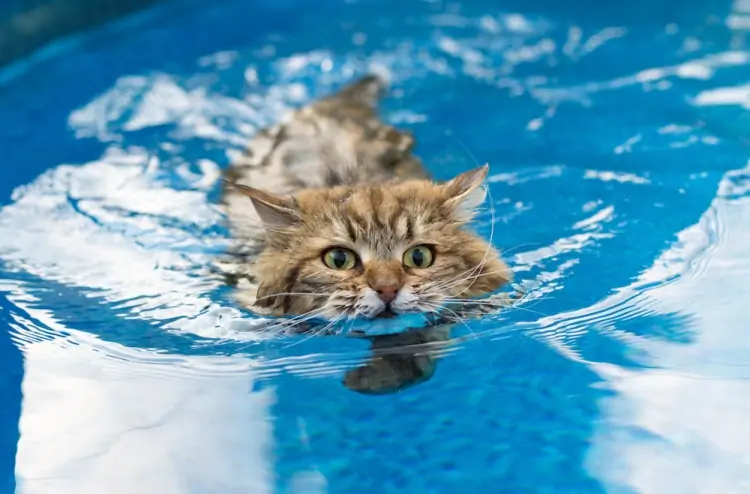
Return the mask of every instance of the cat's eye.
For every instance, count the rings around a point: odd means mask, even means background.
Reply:
[[[403,264],[408,267],[421,269],[426,268],[432,265],[434,261],[434,254],[431,248],[424,245],[416,246],[409,249],[404,253],[403,260]]]
[[[323,253],[322,260],[327,267],[337,270],[349,270],[354,268],[357,263],[357,257],[355,253],[347,249],[337,247],[328,250]]]

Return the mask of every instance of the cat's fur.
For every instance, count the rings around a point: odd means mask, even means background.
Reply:
[[[383,83],[371,75],[318,102],[296,112],[288,122],[259,134],[249,151],[246,160],[232,167],[228,179],[236,185],[228,189],[224,198],[234,233],[243,250],[257,256],[246,293],[240,299],[248,308],[278,315],[296,315],[316,312],[320,318],[335,319],[341,316],[370,318],[386,314],[437,312],[454,298],[464,298],[491,293],[509,281],[511,273],[498,254],[487,242],[466,228],[476,209],[485,199],[483,184],[488,166],[466,172],[443,184],[428,180],[421,164],[411,153],[413,138],[379,121],[375,108]],[[323,264],[322,255],[330,247],[344,247],[356,253],[359,262],[352,270],[334,270]],[[407,268],[401,261],[405,250],[416,245],[427,245],[434,253],[434,264],[424,269]],[[388,301],[379,292],[385,286],[396,291],[394,300]]]

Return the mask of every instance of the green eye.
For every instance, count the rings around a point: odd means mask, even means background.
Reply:
[[[421,269],[426,268],[432,265],[434,260],[434,255],[432,249],[423,245],[410,248],[406,251],[403,257],[403,264],[408,267]]]
[[[322,259],[325,265],[331,269],[340,270],[349,270],[355,267],[357,260],[356,254],[350,250],[342,248],[333,248],[324,252]]]

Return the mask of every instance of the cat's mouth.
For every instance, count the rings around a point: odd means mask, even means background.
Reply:
[[[396,315],[390,308],[387,308],[375,316],[377,318],[382,318],[387,319],[396,317]]]

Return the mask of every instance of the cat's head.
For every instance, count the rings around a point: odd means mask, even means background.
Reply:
[[[255,305],[278,315],[310,313],[329,320],[342,316],[371,318],[413,313],[438,312],[455,300],[491,293],[509,281],[510,270],[490,244],[466,228],[478,208],[484,201],[486,192],[482,183],[489,169],[486,165],[442,183],[418,180],[372,185],[303,190],[292,197],[281,197],[245,186],[237,186],[251,199],[267,233],[267,245],[257,261],[256,273],[259,284]]]

